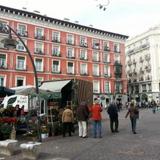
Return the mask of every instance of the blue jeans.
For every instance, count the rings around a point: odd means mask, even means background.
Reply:
[[[93,120],[93,135],[95,139],[97,136],[97,134],[100,138],[101,136],[101,131],[102,129],[101,120]]]

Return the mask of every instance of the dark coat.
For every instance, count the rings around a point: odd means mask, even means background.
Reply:
[[[88,107],[85,103],[81,103],[79,107],[78,106],[76,114],[77,116],[77,120],[80,121],[87,121],[89,117],[89,111]]]
[[[109,115],[110,118],[113,119],[117,119],[118,117],[118,109],[116,104],[112,103],[113,104],[110,104],[107,111]]]

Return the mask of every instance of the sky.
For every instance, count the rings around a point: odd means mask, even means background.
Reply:
[[[79,24],[87,26],[91,25],[95,28],[100,29],[107,31],[121,34],[129,36],[130,38],[140,34],[146,31],[150,28],[156,26],[160,24],[160,0],[0,0],[0,5],[21,9],[24,7],[29,11],[33,12],[35,10],[39,11],[41,15],[46,15],[50,17],[63,20],[64,18],[68,18],[71,22],[75,23],[76,20]],[[106,8],[106,10],[99,9],[99,4],[103,4]]]

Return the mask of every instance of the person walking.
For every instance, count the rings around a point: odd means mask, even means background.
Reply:
[[[66,106],[66,108],[63,112],[62,117],[63,129],[62,133],[63,131],[63,136],[64,138],[67,130],[69,134],[69,136],[73,136],[71,134],[74,120],[73,111],[72,111],[70,106]]]
[[[99,103],[98,99],[96,97],[94,100],[94,103],[90,109],[91,114],[91,118],[93,122],[93,134],[94,138],[97,138],[97,136],[100,138],[102,138],[102,132],[101,134],[102,130],[101,132],[102,128],[101,123],[102,115],[101,117],[102,108],[100,104]]]
[[[138,133],[136,131],[136,122],[139,117],[139,111],[137,107],[135,106],[134,102],[131,102],[130,105],[130,109],[129,107],[127,114],[126,112],[125,118],[127,118],[129,114],[130,118],[131,124],[133,134],[134,134]]]
[[[78,124],[79,130],[79,137],[86,138],[87,138],[87,121],[89,117],[89,110],[87,105],[84,101],[82,102],[81,102],[77,109],[76,115],[77,115]]]
[[[110,128],[112,133],[116,132],[120,132],[118,130],[119,125],[118,114],[118,110],[117,106],[115,102],[112,102],[109,106],[107,111],[109,115],[110,121]]]

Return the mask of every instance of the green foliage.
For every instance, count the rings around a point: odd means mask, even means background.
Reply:
[[[4,140],[2,139],[8,139],[10,136],[12,129],[12,124],[4,123],[0,123],[0,139]]]

